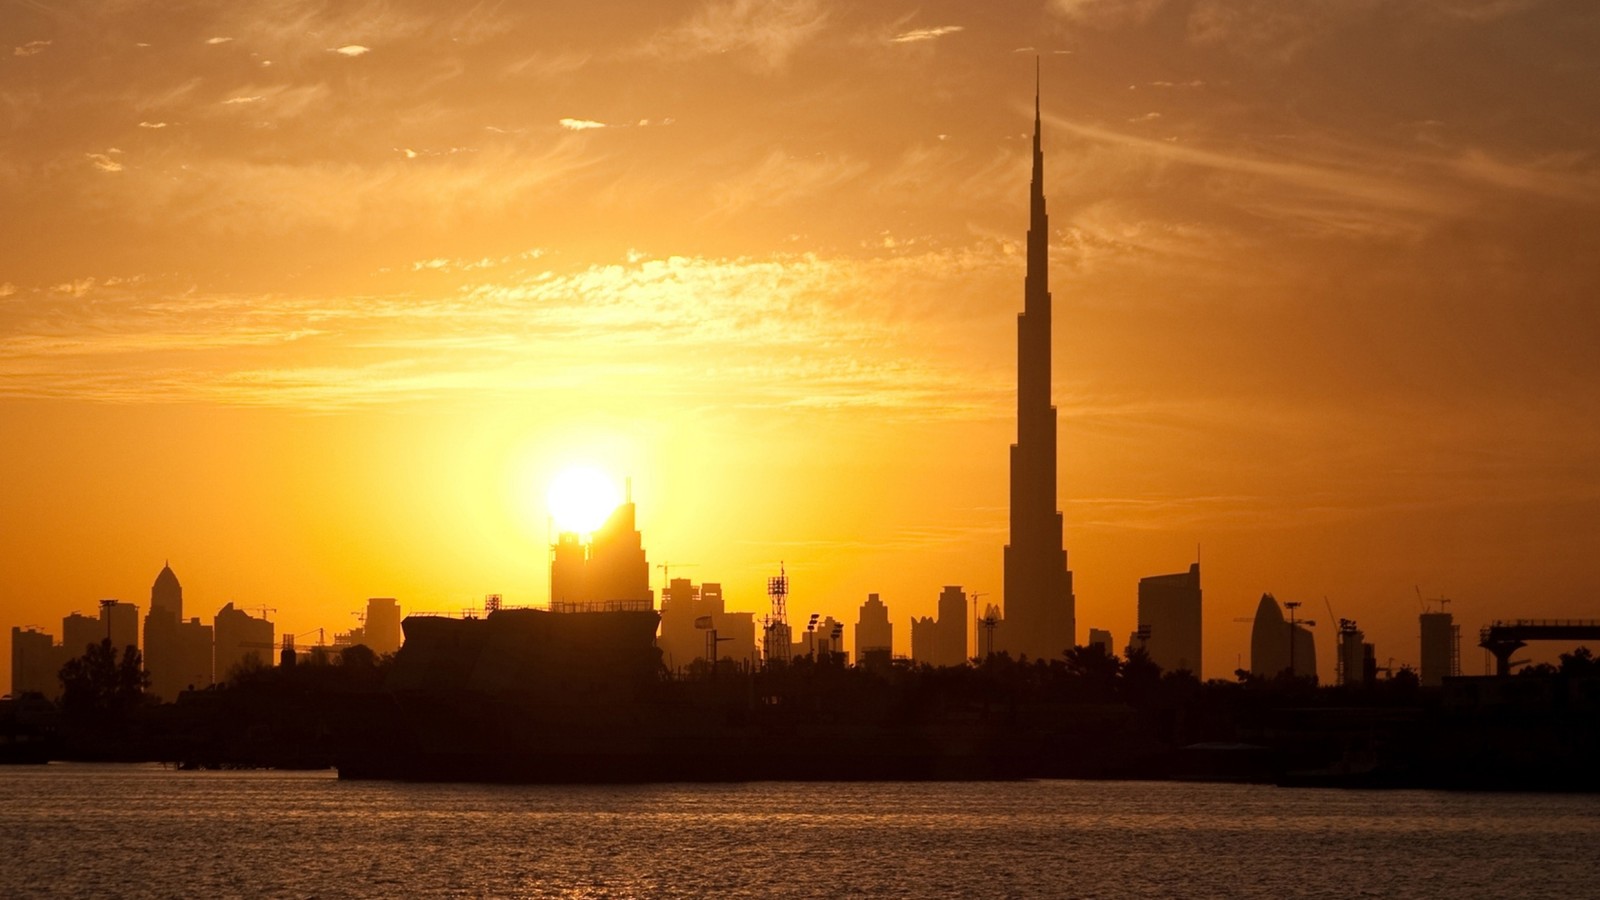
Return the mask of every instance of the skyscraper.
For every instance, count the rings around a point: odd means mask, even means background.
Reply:
[[[654,596],[649,584],[649,567],[636,522],[636,506],[631,498],[631,483],[626,490],[624,501],[612,511],[602,526],[593,533],[588,544],[582,543],[579,535],[568,532],[559,534],[551,566],[551,610],[567,612],[604,609],[653,609]]]
[[[1297,677],[1315,677],[1317,672],[1314,639],[1309,629],[1299,624],[1291,625],[1284,617],[1278,602],[1271,593],[1262,595],[1254,620],[1251,639],[1251,673],[1259,678],[1273,679],[1290,670]]]
[[[1199,563],[1194,563],[1187,572],[1142,578],[1138,584],[1138,627],[1148,635],[1143,646],[1151,660],[1167,672],[1186,670],[1198,677],[1203,677],[1201,669],[1202,619]]]
[[[178,633],[182,617],[182,586],[168,563],[158,574],[151,588],[150,605],[144,620],[144,664],[151,677],[150,692],[162,700],[172,701],[186,685],[193,682],[195,674],[181,664]],[[209,657],[205,671],[210,669]]]
[[[861,606],[855,630],[855,648],[857,665],[865,664],[869,656],[880,657],[880,664],[887,665],[892,656],[892,639],[893,631],[887,607],[876,593],[869,593],[867,599]]]
[[[958,584],[944,587],[938,599],[938,630],[937,646],[938,664],[946,666],[961,666],[967,663],[967,621],[969,616],[965,591]]]
[[[1048,254],[1049,228],[1043,189],[1043,161],[1038,87],[1036,82],[1036,108],[1024,306],[1018,320],[1018,439],[1010,448],[1010,541],[1004,550],[1004,639],[997,639],[998,649],[1033,658],[1058,658],[1075,643],[1075,600],[1063,542],[1063,519],[1057,504],[1057,412],[1051,401],[1051,297],[1048,286]]]

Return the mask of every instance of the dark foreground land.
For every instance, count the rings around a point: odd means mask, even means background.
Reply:
[[[1162,673],[1141,656],[1119,661],[1093,648],[1076,648],[1059,660],[1027,662],[996,656],[970,667],[847,667],[842,658],[802,659],[752,672],[728,664],[669,679],[653,646],[654,613],[554,614],[505,610],[482,620],[406,620],[407,643],[396,656],[380,659],[361,648],[327,660],[242,673],[226,688],[186,693],[175,703],[78,708],[25,697],[0,710],[0,760],[31,763],[50,759],[160,761],[187,767],[337,768],[341,778],[507,782],[606,782],[793,780],[975,780],[1049,778],[1239,780],[1303,785],[1600,791],[1600,669],[1584,650],[1563,659],[1563,666],[1516,677],[1450,679],[1442,689],[1424,689],[1406,676],[1359,688],[1320,688],[1300,679],[1199,682],[1187,673]]]

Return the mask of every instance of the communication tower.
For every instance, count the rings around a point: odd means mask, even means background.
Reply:
[[[780,562],[780,575],[768,578],[768,593],[771,605],[770,612],[764,623],[763,648],[765,660],[769,663],[777,661],[788,663],[790,656],[790,635],[786,614],[786,600],[790,589],[784,566]]]

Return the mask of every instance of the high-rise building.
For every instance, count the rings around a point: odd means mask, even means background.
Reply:
[[[961,666],[967,663],[968,630],[967,625],[969,616],[966,595],[962,587],[958,585],[944,586],[938,599],[938,636],[937,641],[939,665],[948,666]]]
[[[661,622],[657,644],[661,651],[663,663],[672,671],[683,671],[695,661],[706,658],[715,640],[715,658],[754,666],[757,662],[754,612],[727,612],[721,583],[706,583],[696,587],[689,578],[673,578],[662,591]]]
[[[363,643],[376,654],[390,654],[398,651],[403,642],[402,619],[401,610],[395,598],[369,598],[363,623]]]
[[[1316,677],[1317,672],[1314,640],[1308,628],[1297,624],[1292,626],[1283,616],[1281,608],[1273,595],[1269,593],[1262,596],[1254,621],[1251,639],[1251,674],[1258,677],[1272,679],[1291,669],[1296,677]]]
[[[88,617],[76,611],[63,618],[63,645],[69,659],[83,656],[89,646],[98,644],[109,638],[119,658],[126,646],[138,647],[138,614],[136,605],[110,600],[101,602],[98,617]]]
[[[551,609],[557,612],[610,609],[652,609],[655,598],[649,584],[649,568],[640,533],[636,526],[636,506],[632,500],[630,483],[623,502],[614,509],[603,525],[592,534],[588,544],[583,544],[577,534],[563,533],[558,536],[551,565]]]
[[[1004,638],[997,637],[997,647],[1017,657],[1056,659],[1075,643],[1075,601],[1063,538],[1063,517],[1057,509],[1057,412],[1051,401],[1052,301],[1048,286],[1049,227],[1043,188],[1043,159],[1037,84],[1024,305],[1018,320],[1018,438],[1010,449],[1010,541],[1004,550]]]
[[[892,659],[892,628],[887,607],[876,593],[869,593],[865,602],[861,605],[855,631],[855,655],[858,666],[864,664],[869,654],[877,655],[888,654]]]
[[[1112,633],[1107,629],[1089,628],[1087,646],[1098,646],[1102,648],[1106,656],[1110,657],[1115,655]]]
[[[213,626],[203,624],[199,617],[191,617],[188,621],[177,623],[177,642],[178,652],[176,674],[180,689],[205,689],[215,682],[214,672]]]
[[[100,602],[100,623],[103,630],[109,635],[119,660],[127,647],[138,648],[139,617],[137,605],[120,601],[109,600]]]
[[[38,693],[53,699],[61,693],[59,672],[66,659],[64,647],[55,645],[51,635],[33,628],[20,628],[14,626],[11,631],[11,696],[19,697],[26,693]]]
[[[150,675],[150,693],[164,701],[173,701],[190,680],[182,671],[178,634],[182,616],[182,587],[169,564],[165,564],[152,584],[150,605],[144,621],[144,664]],[[211,667],[208,657],[207,670]]]
[[[214,617],[214,677],[217,682],[230,681],[239,667],[247,665],[272,666],[274,659],[273,655],[275,631],[273,623],[263,618],[254,617],[229,602]]]
[[[1440,686],[1444,678],[1459,675],[1459,628],[1453,624],[1453,614],[1442,612],[1423,612],[1420,617],[1421,636],[1420,653],[1420,683],[1425,686]]]
[[[1145,635],[1143,647],[1152,661],[1166,672],[1188,671],[1198,677],[1203,677],[1201,666],[1202,622],[1200,567],[1196,562],[1184,573],[1146,577],[1139,581],[1137,613],[1140,631]]]
[[[170,567],[170,563],[164,563],[164,567],[158,574],[152,586],[151,592],[150,613],[160,610],[169,611],[177,622],[183,620],[183,594],[181,584]]]
[[[938,622],[932,617],[913,617],[910,622],[911,660],[918,664],[937,665],[939,644],[938,637]]]
[[[68,659],[82,657],[91,645],[98,644],[107,637],[105,628],[98,618],[89,617],[75,611],[62,619],[63,631],[62,645]]]

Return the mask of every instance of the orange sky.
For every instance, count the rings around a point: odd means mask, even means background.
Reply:
[[[0,10],[0,623],[45,625],[108,596],[144,604],[162,560],[171,559],[193,614],[227,603],[275,607],[280,630],[347,629],[367,596],[396,596],[409,611],[546,599],[544,485],[569,461],[631,475],[650,562],[695,563],[681,574],[724,583],[732,607],[762,610],[764,578],[784,559],[795,584],[790,610],[853,620],[868,591],[889,602],[900,652],[947,582],[999,596],[1026,201],[1033,56],[1042,56],[1063,506],[1080,626],[1130,632],[1138,577],[1182,570],[1203,547],[1207,676],[1226,677],[1248,648],[1248,617],[1263,590],[1360,620],[1383,660],[1416,661],[1416,586],[1451,598],[1466,635],[1496,616],[1600,616],[1600,357],[1600,20],[1588,4],[1533,0],[1150,0],[889,4],[802,0],[482,4],[126,1]]]

